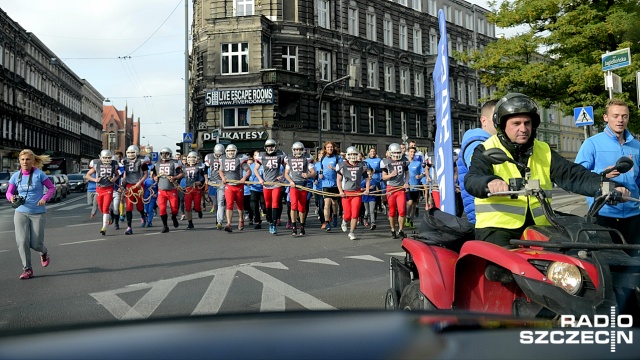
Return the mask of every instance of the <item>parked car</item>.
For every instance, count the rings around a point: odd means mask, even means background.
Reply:
[[[48,177],[54,185],[55,187],[55,195],[50,198],[48,202],[57,202],[62,200],[62,183],[59,177],[55,175],[48,175]],[[48,193],[48,188],[44,187],[44,194]]]
[[[0,172],[0,195],[4,195],[7,191],[9,182],[11,176],[11,172]]]
[[[64,187],[66,190],[67,191],[63,192],[63,197],[67,197],[65,196],[71,193],[70,184],[68,177],[68,175],[64,174],[58,174],[58,175],[64,182]]]
[[[69,191],[75,191],[84,192],[86,191],[87,183],[86,179],[85,179],[83,174],[77,173],[79,174],[70,174],[68,175],[69,183]]]
[[[85,169],[81,170],[80,174],[84,175],[83,176],[87,174],[89,170],[90,169]]]
[[[62,174],[58,174],[56,175],[55,175],[59,184],[61,188],[61,194],[62,198],[66,198],[68,193],[68,186],[66,181]]]

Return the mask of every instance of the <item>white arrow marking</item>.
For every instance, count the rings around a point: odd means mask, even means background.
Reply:
[[[404,257],[406,254],[406,252],[397,252],[393,253],[386,253],[386,255],[394,256],[399,257]]]
[[[354,259],[371,261],[384,262],[384,261],[380,259],[370,255],[363,255],[359,256],[348,256],[344,258],[350,258]]]
[[[328,265],[332,265],[339,266],[339,264],[327,258],[316,258],[318,259],[314,259],[300,260],[298,261],[304,262],[315,263]]]
[[[226,297],[236,272],[235,271],[223,273],[216,275],[198,304],[192,314],[193,315],[216,314],[219,310],[225,297]]]
[[[163,300],[164,300],[177,284],[177,282],[169,280],[162,280],[154,284],[154,285],[122,318],[122,320],[148,318],[153,313]]]

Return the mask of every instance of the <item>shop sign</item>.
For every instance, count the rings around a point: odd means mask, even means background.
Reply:
[[[253,140],[268,139],[268,135],[267,131],[239,131],[235,132],[221,131],[220,133],[216,132],[208,133],[203,134],[203,141],[209,141],[214,140],[219,134],[220,139],[239,140]]]
[[[270,88],[258,88],[256,89],[236,89],[214,90],[209,90],[205,92],[205,102],[206,106],[230,106],[245,105],[268,104],[274,104],[274,91]]]

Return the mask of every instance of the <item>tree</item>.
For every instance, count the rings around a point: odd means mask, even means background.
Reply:
[[[622,79],[623,93],[614,95],[628,102],[632,111],[630,129],[640,130],[640,123],[637,116],[635,72],[640,68],[640,3],[636,0],[503,0],[498,6],[495,0],[488,3],[493,13],[489,15],[488,21],[502,28],[524,29],[513,37],[503,38],[469,54],[456,54],[461,61],[471,60],[473,68],[479,70],[481,81],[488,86],[495,86],[500,94],[511,92],[522,92],[535,98],[542,106],[557,105],[566,113],[571,112],[574,107],[592,105],[596,111],[595,117],[601,121],[604,108],[609,95],[604,86],[604,79],[600,57],[607,52],[629,47],[632,55],[632,65],[614,71]]]

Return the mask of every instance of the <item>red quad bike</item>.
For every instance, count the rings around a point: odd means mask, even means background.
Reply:
[[[528,196],[530,201],[540,201],[542,210],[552,226],[530,226],[524,232],[520,240],[510,240],[510,247],[502,247],[488,242],[475,240],[462,241],[442,240],[450,232],[441,231],[442,237],[434,237],[431,232],[422,237],[422,229],[417,235],[403,239],[402,246],[406,253],[404,259],[390,258],[390,276],[391,288],[386,292],[385,309],[424,310],[451,309],[532,318],[556,319],[560,315],[610,315],[612,306],[617,306],[618,313],[640,315],[640,257],[636,257],[640,245],[627,244],[619,231],[594,224],[595,216],[604,204],[625,200],[639,201],[631,198],[623,198],[604,177],[608,171],[602,173],[602,195],[597,197],[585,217],[555,215],[538,180],[528,180],[529,171],[526,166],[516,163],[498,148],[485,151],[495,165],[508,161],[514,163],[525,172],[525,179],[510,179],[510,191],[495,195]],[[623,173],[633,168],[633,161],[624,157],[618,160],[614,169]],[[615,236],[622,240],[621,244],[614,243]],[[454,216],[439,212],[458,220]]]

